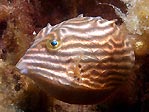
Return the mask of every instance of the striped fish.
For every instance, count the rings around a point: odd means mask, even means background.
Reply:
[[[94,103],[102,101],[109,96],[121,85],[126,82],[127,78],[130,74],[132,67],[133,67],[135,58],[133,49],[128,39],[122,32],[115,23],[115,20],[108,21],[99,17],[87,17],[79,16],[75,18],[70,19],[54,26],[52,26],[49,24],[39,32],[33,44],[27,51],[17,64],[16,66],[22,74],[27,74],[32,79],[51,96],[63,101],[70,103],[81,104],[87,104]]]

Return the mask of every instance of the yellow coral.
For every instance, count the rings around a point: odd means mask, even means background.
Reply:
[[[134,1],[130,3],[130,6],[128,6],[128,13],[125,19],[124,20],[125,23],[129,32],[136,34],[140,34],[140,36],[143,32],[144,34],[144,31],[149,29],[149,4],[148,0],[132,0]]]

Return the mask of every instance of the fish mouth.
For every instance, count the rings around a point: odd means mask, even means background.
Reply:
[[[20,60],[16,65],[16,67],[19,71],[21,74],[28,74],[28,69],[26,64],[22,62],[24,61]]]

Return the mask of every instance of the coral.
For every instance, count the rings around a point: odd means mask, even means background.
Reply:
[[[7,25],[6,29],[3,34],[2,39],[3,37],[3,42],[6,48],[8,53],[12,53],[11,54],[10,56],[14,58],[13,59],[12,63],[16,63],[21,54],[23,54],[27,48],[28,48],[33,37],[32,33],[34,28],[33,22],[31,18],[31,14],[33,13],[32,9],[33,8],[28,5],[26,1],[21,1],[17,0],[11,3],[10,3],[8,7],[11,7],[9,13],[9,15],[7,21]]]
[[[4,20],[8,19],[9,13],[9,11],[11,8],[4,5],[1,5],[0,10],[0,21],[4,21]]]
[[[148,42],[149,44],[149,38],[148,40],[149,33],[145,32],[141,35],[131,35],[131,37],[133,37],[132,43],[136,56],[144,56],[148,54],[149,54],[149,47]]]
[[[133,0],[130,2],[126,2],[128,7],[128,11],[126,17],[123,17],[123,18],[128,30],[129,30],[129,32],[136,34],[141,34],[145,32],[143,31],[149,30],[149,4],[148,0]]]
[[[8,112],[19,111],[21,112],[21,110],[17,108],[17,104],[19,103],[21,98],[24,96],[23,91],[26,87],[24,82],[25,78],[22,78],[19,74],[15,72],[14,66],[15,64],[21,56],[26,50],[28,48],[33,37],[32,33],[34,28],[33,22],[31,18],[31,14],[33,13],[32,8],[28,3],[27,1],[22,1],[18,0],[12,1],[1,0],[0,7],[0,59],[0,77],[1,81],[0,86],[0,96],[1,94],[0,101],[0,111]]]
[[[21,91],[19,91],[19,90],[19,87],[17,90],[16,87],[20,85],[20,83],[18,79],[16,78],[14,78],[14,73],[15,75],[13,68],[15,67],[11,67],[7,64],[9,63],[2,62],[2,60],[0,60],[1,65],[0,66],[0,75],[1,73],[0,79],[1,77],[0,82],[0,108],[1,112],[3,110],[4,112],[8,112],[12,111],[15,112],[16,109],[17,111],[17,107],[13,105],[15,102],[17,97],[16,96],[22,93],[21,92]],[[17,77],[17,74],[16,75]]]

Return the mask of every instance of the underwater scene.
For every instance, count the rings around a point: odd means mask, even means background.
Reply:
[[[149,112],[149,31],[149,0],[0,0],[0,112]]]

